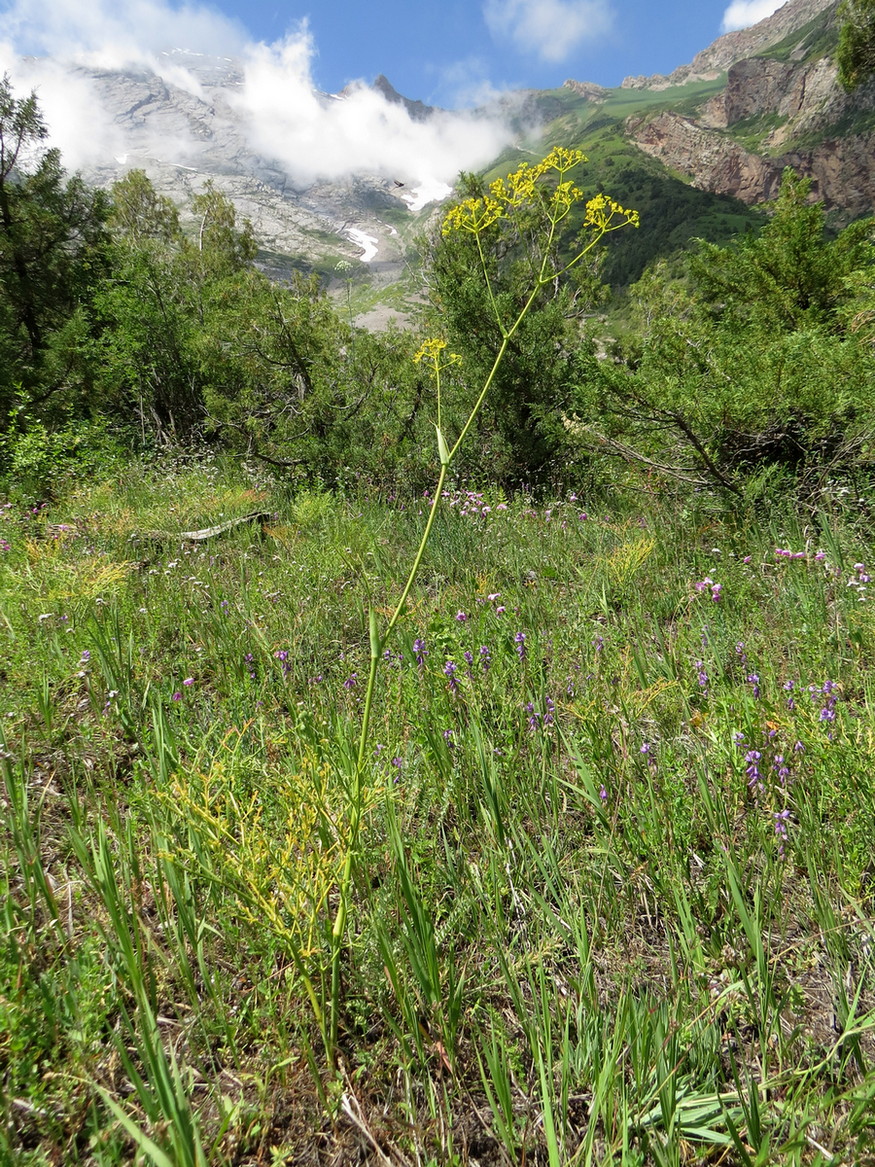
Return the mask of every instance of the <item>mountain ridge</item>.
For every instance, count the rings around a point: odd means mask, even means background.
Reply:
[[[369,87],[358,83],[337,94],[298,94],[319,117],[341,109],[345,116],[375,101],[388,135],[407,125],[440,138],[457,127],[502,126],[504,148],[485,169],[494,174],[556,143],[582,145],[594,160],[594,180],[628,202],[622,182],[660,184],[662,205],[685,201],[679,180],[708,196],[732,198],[752,207],[774,197],[785,165],[813,178],[813,193],[844,220],[872,212],[875,198],[875,87],[869,85],[850,97],[839,88],[830,52],[837,36],[836,0],[791,0],[752,28],[723,35],[670,74],[626,79],[613,89],[570,78],[555,91],[517,91],[463,116],[401,95],[381,73]],[[210,181],[250,220],[261,247],[258,263],[275,278],[286,278],[295,270],[317,271],[330,286],[362,289],[360,299],[379,301],[405,272],[416,235],[425,229],[452,188],[441,180],[418,184],[412,171],[362,167],[324,178],[314,155],[312,176],[295,176],[243,97],[247,83],[244,64],[233,60],[178,50],[166,53],[162,73],[142,67],[125,71],[76,68],[110,117],[119,152],[83,168],[87,180],[105,187],[134,167],[144,169],[160,192],[183,206]],[[722,216],[731,227],[742,212],[702,202],[702,235]]]
[[[634,76],[626,77],[620,85],[624,88],[646,88],[653,89],[673,87],[697,80],[712,80],[742,59],[754,56],[779,42],[786,36],[827,9],[836,10],[839,0],[788,0],[782,6],[769,16],[748,28],[724,33],[696,55],[690,63],[679,66],[668,75]]]

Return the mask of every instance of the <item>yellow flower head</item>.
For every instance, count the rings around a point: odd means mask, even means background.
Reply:
[[[559,210],[568,211],[572,206],[583,198],[583,192],[569,181],[558,183],[553,195],[553,203]]]
[[[442,234],[447,237],[454,231],[466,231],[476,235],[501,218],[503,213],[500,204],[493,199],[487,196],[483,198],[469,198],[449,209],[442,226]]]
[[[548,156],[541,162],[537,168],[541,173],[545,173],[549,170],[556,170],[560,175],[588,160],[581,150],[561,147],[554,147]]]
[[[595,227],[602,231],[613,230],[625,225],[639,227],[639,211],[625,209],[618,202],[603,194],[599,194],[587,202],[584,225]]]
[[[496,201],[504,204],[508,207],[518,207],[529,201],[533,197],[538,174],[537,169],[524,162],[516,171],[508,175],[506,179],[499,179],[491,184],[490,189]]]
[[[443,351],[448,347],[448,341],[437,338],[431,338],[424,341],[413,358],[415,363],[427,362],[435,371],[460,363],[462,359],[460,355],[455,353],[448,353],[446,360],[442,358]]]

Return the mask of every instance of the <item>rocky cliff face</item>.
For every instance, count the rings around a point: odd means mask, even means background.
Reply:
[[[416,231],[430,192],[418,192],[391,176],[359,172],[329,181],[319,180],[295,184],[279,162],[258,150],[236,100],[244,81],[238,64],[230,59],[184,54],[184,66],[197,84],[186,89],[147,71],[77,70],[88,82],[101,108],[111,114],[123,152],[84,169],[87,180],[106,187],[132,168],[144,169],[158,190],[183,208],[210,181],[235,204],[239,216],[251,221],[261,249],[260,262],[271,275],[285,277],[298,267],[315,267],[325,275],[337,270],[341,281],[351,272],[368,273],[376,286],[397,279],[404,266],[408,244],[403,231]],[[382,76],[374,89],[387,102],[402,105],[412,119],[422,121],[439,112],[401,97]],[[312,94],[312,100],[326,106],[344,100],[343,95]]]
[[[762,55],[734,60],[726,65],[726,87],[691,116],[665,109],[651,117],[637,117],[627,120],[626,131],[643,151],[688,176],[692,184],[700,189],[732,195],[751,205],[774,198],[783,169],[787,166],[812,179],[812,194],[848,219],[875,211],[875,84],[847,96],[837,83],[835,63],[828,57],[808,53],[809,36],[801,35],[798,45],[787,45],[787,18],[796,17],[798,32],[811,14],[824,16],[811,35],[828,33],[836,5],[818,0],[796,0],[746,34],[730,34],[697,56],[691,66],[672,75],[691,80],[701,76],[701,67],[725,61],[741,48],[763,43],[763,27],[771,25],[770,37],[780,30],[784,45],[780,57],[768,57],[768,47],[759,49]]]
[[[671,168],[686,175],[697,188],[714,192],[729,193],[750,205],[774,198],[780,181],[781,167],[746,150],[726,136],[702,126],[692,119],[666,112],[649,119],[630,119],[627,123],[627,132],[645,153],[658,158]]]
[[[569,89],[578,96],[589,102],[601,103],[605,101],[610,91],[601,86],[591,82],[582,82],[571,79],[567,79],[563,84],[563,88]]]
[[[691,63],[679,67],[667,75],[628,77],[621,84],[626,88],[662,89],[700,80],[713,80],[735,63],[762,53],[780,42],[826,10],[836,8],[838,0],[790,0],[769,17],[746,29],[727,33],[697,54]]]

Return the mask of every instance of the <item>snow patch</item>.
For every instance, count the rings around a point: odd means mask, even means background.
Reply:
[[[345,235],[357,246],[362,247],[363,253],[359,258],[361,262],[369,263],[377,256],[379,240],[356,228],[345,228]]]
[[[426,179],[409,192],[406,192],[401,196],[413,212],[420,210],[430,203],[444,201],[452,194],[453,188],[440,180],[434,179]]]

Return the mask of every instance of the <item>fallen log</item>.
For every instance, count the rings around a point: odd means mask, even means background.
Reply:
[[[161,531],[134,532],[130,538],[135,541],[158,542],[189,542],[200,543],[219,537],[245,524],[258,522],[262,535],[266,524],[274,518],[273,513],[256,511],[224,522],[211,527],[196,530],[179,532]]]

